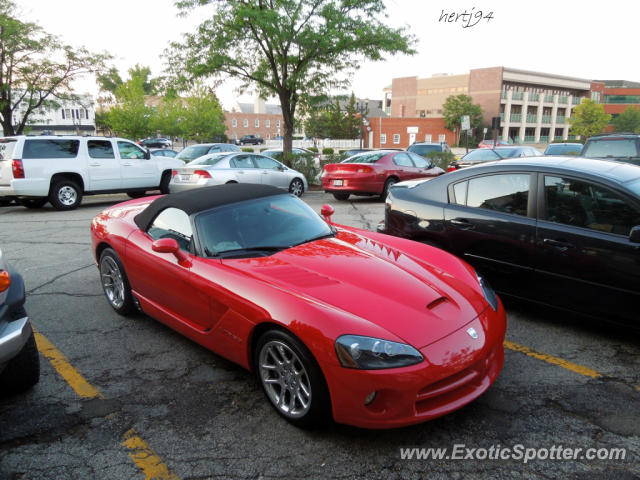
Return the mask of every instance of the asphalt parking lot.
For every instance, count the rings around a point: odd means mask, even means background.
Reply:
[[[27,310],[39,334],[37,340],[41,352],[42,374],[39,384],[28,393],[0,399],[0,479],[86,479],[327,478],[408,479],[509,478],[628,479],[640,477],[640,335],[595,321],[506,300],[508,323],[505,364],[499,379],[481,398],[452,414],[414,427],[384,431],[371,431],[333,424],[320,431],[301,431],[282,420],[268,403],[254,378],[247,372],[143,315],[127,320],[115,314],[104,298],[90,249],[89,220],[103,208],[128,198],[124,195],[86,197],[81,208],[70,212],[55,212],[49,205],[38,211],[15,206],[0,208],[0,246],[8,259],[24,276],[28,293]],[[303,197],[317,212],[324,202],[335,206],[334,221],[371,230],[383,216],[383,203],[377,199],[357,198],[348,202],[337,202],[329,195],[312,191]],[[447,449],[442,459],[402,459],[413,448]],[[612,449],[624,449],[624,459],[601,459]],[[519,449],[535,449],[538,458],[516,458]],[[573,458],[556,458],[559,449],[580,449]],[[590,449],[597,453],[596,458],[586,458]]]

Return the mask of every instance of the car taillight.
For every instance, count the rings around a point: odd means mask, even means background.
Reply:
[[[456,167],[451,165],[449,165],[447,169],[447,172],[451,172],[456,170]]]
[[[356,171],[358,173],[370,173],[374,171],[372,167],[368,167],[367,166],[363,167],[358,167]]]
[[[25,175],[22,160],[16,159],[15,158],[12,162],[12,167],[13,177],[16,178],[25,178]]]
[[[6,271],[1,271],[0,274],[0,293],[6,291],[9,287],[11,282],[9,273]]]
[[[196,170],[193,174],[204,178],[211,178],[211,176],[209,172],[205,170]]]
[[[171,175],[173,177],[177,175],[178,174],[177,170],[172,170]]]

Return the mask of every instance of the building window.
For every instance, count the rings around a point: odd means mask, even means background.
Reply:
[[[64,121],[65,117],[65,110],[63,109],[61,109],[62,118]]]
[[[432,134],[426,134],[425,137],[425,142],[432,142]]]
[[[440,134],[439,136],[439,140],[437,140],[441,143],[444,143],[446,140],[445,134]]]
[[[69,109],[65,109],[65,115],[67,119],[70,119],[71,117],[71,110]]]
[[[266,119],[265,122],[265,126],[266,128],[270,128],[270,119]]]
[[[400,142],[400,134],[394,134],[393,139],[393,143],[395,144],[399,144]]]
[[[86,109],[84,110],[85,114],[85,119],[89,119],[89,114],[88,109]]]
[[[237,127],[237,120],[236,118],[232,118],[232,127],[235,128]]]
[[[243,125],[244,127],[248,127],[249,124],[248,119],[245,118],[243,121]]]
[[[380,137],[380,144],[386,144],[387,140],[387,138],[386,134],[381,134]]]
[[[280,128],[280,120],[278,120],[280,119],[276,120],[276,128]]]
[[[254,122],[254,124],[255,128],[259,128],[260,124],[260,123],[259,119],[256,118]]]

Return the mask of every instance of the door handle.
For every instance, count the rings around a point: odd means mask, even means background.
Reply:
[[[554,240],[554,239],[545,238],[544,240],[543,238],[543,244],[553,247],[562,252],[564,252],[568,250],[569,249],[574,247],[571,243],[563,241]]]
[[[268,175],[270,173],[266,171],[264,171],[260,172],[264,175]]]
[[[96,167],[101,166],[101,164],[99,163],[90,163],[89,166]]]
[[[463,218],[455,218],[450,220],[450,223],[458,227],[465,229],[469,229],[473,228],[473,225],[467,219]]]
[[[123,163],[120,165],[125,166],[132,166],[132,163]]]

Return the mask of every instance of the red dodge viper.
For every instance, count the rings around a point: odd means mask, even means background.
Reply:
[[[103,211],[91,222],[92,244],[106,298],[117,314],[129,314],[138,309],[218,354],[254,371],[274,409],[291,423],[304,427],[318,424],[331,417],[338,422],[366,428],[389,428],[419,423],[453,411],[481,395],[498,376],[504,361],[503,341],[506,325],[503,305],[488,284],[465,262],[439,249],[400,238],[333,224],[331,206],[322,206],[323,219],[298,198],[275,187],[263,185],[230,184],[121,203]]]

